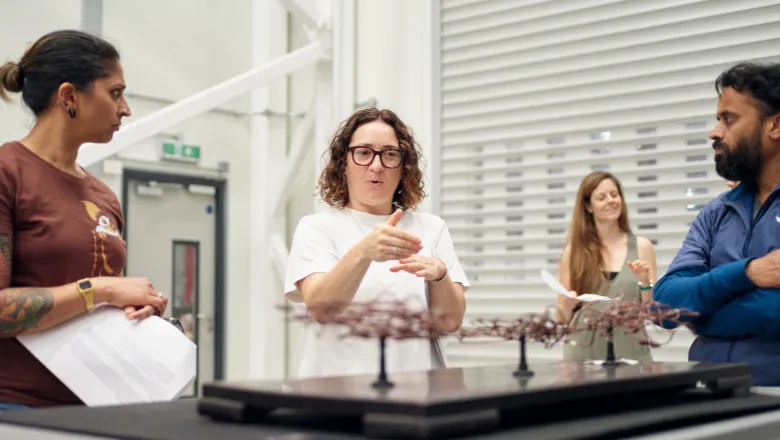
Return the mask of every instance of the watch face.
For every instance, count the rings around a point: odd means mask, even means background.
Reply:
[[[79,285],[80,289],[85,290],[92,288],[91,283],[89,280],[85,280],[80,282],[79,281]]]

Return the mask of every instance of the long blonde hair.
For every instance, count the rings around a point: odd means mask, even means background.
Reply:
[[[627,207],[623,191],[619,180],[611,173],[600,171],[589,173],[582,181],[579,187],[569,230],[569,240],[570,258],[569,262],[570,274],[570,289],[580,294],[596,292],[605,279],[603,275],[603,271],[606,265],[602,255],[603,245],[600,240],[596,228],[593,214],[588,211],[592,194],[601,182],[606,179],[610,179],[615,183],[621,198],[621,214],[618,220],[619,229],[626,233],[630,233]]]

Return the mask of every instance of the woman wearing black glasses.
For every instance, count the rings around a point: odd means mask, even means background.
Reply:
[[[437,329],[446,332],[456,331],[461,325],[465,310],[465,293],[469,285],[456,255],[448,228],[440,217],[414,211],[424,196],[422,174],[418,163],[421,155],[407,126],[391,111],[372,108],[358,111],[342,124],[331,143],[319,184],[320,195],[330,208],[324,212],[302,218],[295,232],[286,274],[285,295],[292,302],[303,303],[316,321],[323,322],[335,314],[341,313],[353,301],[365,302],[376,299],[407,300],[411,306],[430,307]],[[299,370],[299,377],[376,373],[378,369],[378,346],[377,341],[341,338],[342,329],[312,324],[304,330],[303,358]],[[432,369],[444,366],[446,361],[438,344],[423,340],[388,341],[386,356],[388,372]]]

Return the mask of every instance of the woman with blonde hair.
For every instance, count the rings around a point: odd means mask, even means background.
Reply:
[[[579,187],[569,230],[569,239],[560,261],[559,278],[564,287],[578,294],[591,293],[611,297],[620,297],[625,300],[648,301],[652,299],[653,283],[657,275],[655,251],[649,239],[636,236],[630,230],[627,207],[619,180],[612,174],[605,172],[592,172],[583,179]],[[605,338],[591,332],[580,332],[568,338],[564,347],[564,358],[568,360],[581,360],[604,359],[607,350]],[[648,345],[640,344],[635,337],[618,330],[614,333],[615,355],[618,359],[652,360]],[[568,322],[582,305],[579,300],[558,296],[558,319]],[[595,304],[590,307],[601,308],[602,304]]]

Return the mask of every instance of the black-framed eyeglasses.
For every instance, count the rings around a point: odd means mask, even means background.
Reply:
[[[403,161],[403,151],[399,149],[390,148],[380,151],[376,151],[369,147],[350,147],[347,149],[351,151],[353,162],[359,166],[369,166],[374,160],[376,156],[380,156],[380,161],[383,167],[391,169],[399,167]]]

